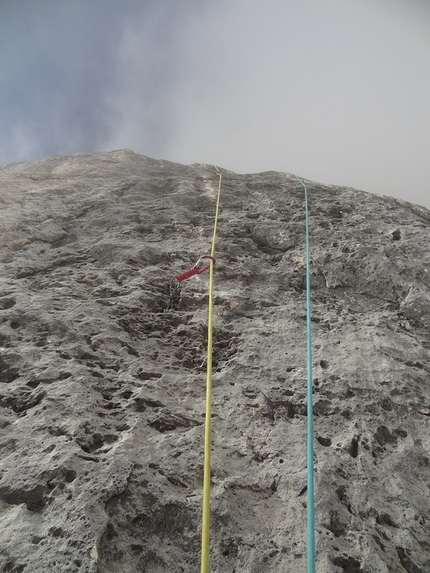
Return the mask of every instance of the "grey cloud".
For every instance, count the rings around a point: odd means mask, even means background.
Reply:
[[[430,109],[427,103],[430,90],[430,69],[428,65],[430,5],[422,0],[333,0],[329,2],[282,0],[240,0],[126,1],[118,3],[54,0],[27,1],[4,3],[0,9],[0,49],[6,55],[0,77],[2,88],[0,163],[35,158],[57,153],[86,152],[125,147],[142,154],[187,163],[199,162],[215,163],[239,172],[252,172],[272,169],[292,172],[322,182],[347,185],[410,200],[430,207],[430,176],[428,172]]]
[[[99,0],[88,2],[75,2],[39,0],[3,2],[0,11],[0,48],[4,65],[1,75],[1,98],[0,127],[3,135],[0,156],[1,163],[73,151],[92,151],[107,135],[105,128],[105,116],[108,110],[102,107],[102,95],[111,81],[112,59],[116,46],[121,37],[121,28],[117,21],[124,11],[120,11],[113,3],[108,6]]]

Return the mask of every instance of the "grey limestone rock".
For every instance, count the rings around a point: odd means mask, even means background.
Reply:
[[[124,150],[106,153],[57,157],[0,168],[0,571],[12,573],[133,573],[190,572],[199,570],[205,398],[208,273],[185,280],[178,306],[167,311],[170,279],[191,268],[200,255],[210,253],[218,178],[214,167],[200,164],[188,166],[152,159]],[[388,197],[307,181],[310,213],[315,451],[316,572],[321,573],[425,573],[430,571],[430,287],[429,210]],[[267,573],[306,571],[306,332],[303,188],[294,175],[273,172],[240,175],[221,169],[223,180],[214,275],[214,367],[212,416],[211,572],[217,573]]]

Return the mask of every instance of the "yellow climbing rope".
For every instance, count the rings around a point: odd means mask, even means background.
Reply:
[[[204,450],[204,471],[203,494],[202,523],[201,573],[209,573],[209,551],[210,529],[210,487],[211,465],[210,459],[211,447],[211,408],[212,386],[212,350],[213,300],[213,260],[210,260],[209,293],[208,326],[207,368],[206,403],[205,427]],[[219,176],[219,181],[214,225],[211,252],[211,257],[214,257],[221,189],[222,176],[217,167],[215,168]]]

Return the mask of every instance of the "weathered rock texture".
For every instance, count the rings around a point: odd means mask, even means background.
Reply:
[[[199,570],[203,450],[208,276],[203,274],[184,283],[179,309],[167,312],[169,280],[210,250],[218,178],[214,167],[152,160],[127,150],[93,155],[73,155],[1,168],[0,389],[0,570],[11,573],[134,573],[189,572]],[[387,197],[308,182],[311,233],[317,566],[318,573],[424,573],[430,571],[430,470],[429,466],[430,366],[430,211]],[[306,570],[306,350],[303,188],[293,175],[271,172],[243,176],[224,170],[215,273],[211,571],[221,573],[292,573]]]

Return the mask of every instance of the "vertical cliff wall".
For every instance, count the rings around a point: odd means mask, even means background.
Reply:
[[[203,450],[208,276],[203,274],[184,282],[179,307],[167,312],[170,278],[190,268],[200,255],[209,253],[218,180],[214,167],[157,161],[127,151],[59,157],[0,168],[0,570],[11,573],[92,572],[150,573],[199,571]],[[430,410],[430,211],[387,197],[308,182],[311,243],[317,565],[318,573],[424,573],[430,570],[429,518],[430,512],[429,424]],[[215,273],[211,571],[221,573],[306,571],[306,347],[303,188],[293,175],[271,172],[243,176],[224,170]]]

